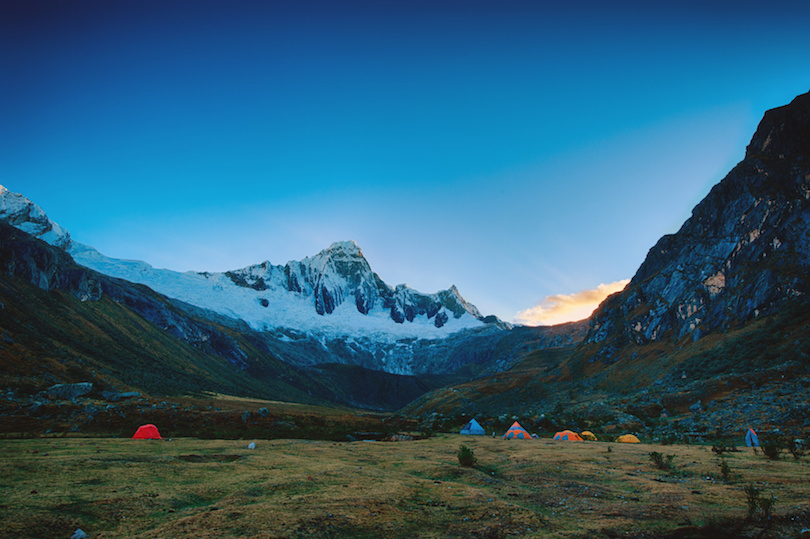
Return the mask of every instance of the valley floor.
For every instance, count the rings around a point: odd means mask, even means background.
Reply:
[[[795,537],[810,525],[810,465],[789,455],[774,461],[745,449],[717,456],[709,446],[555,442],[549,439],[520,440],[440,434],[426,440],[394,442],[336,442],[293,439],[269,440],[204,440],[189,438],[155,441],[103,438],[70,437],[0,440],[0,515],[5,535],[16,537],[68,537],[79,527],[91,537],[509,537],[789,537]],[[460,466],[457,453],[461,444],[473,450],[477,462],[471,469]],[[654,451],[673,467],[660,470],[649,456]],[[744,490],[753,486],[757,499],[752,503]],[[722,458],[728,466],[723,479]]]

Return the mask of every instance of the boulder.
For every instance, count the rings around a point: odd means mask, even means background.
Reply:
[[[102,396],[105,400],[113,402],[117,402],[121,400],[140,396],[140,393],[136,391],[125,392],[109,391],[103,391]]]
[[[78,382],[80,383],[66,384],[57,384],[50,387],[44,393],[53,398],[63,400],[70,400],[87,394],[91,392],[93,388],[93,384],[89,382]]]

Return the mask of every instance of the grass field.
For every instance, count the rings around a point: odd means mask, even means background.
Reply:
[[[297,440],[203,440],[190,438],[156,441],[101,438],[43,438],[23,440],[0,439],[0,520],[6,537],[68,537],[79,527],[91,537],[331,537],[384,538],[429,537],[746,537],[797,537],[803,528],[810,528],[810,469],[805,461],[786,456],[773,462],[748,450],[723,455],[728,466],[725,481],[720,468],[721,459],[706,446],[691,445],[659,446],[596,442],[574,443],[546,439],[523,441],[441,434],[425,440],[401,442],[337,442]],[[755,505],[751,517],[745,488],[754,485],[761,500],[772,500],[772,512]],[[462,444],[472,449],[477,462],[472,468],[460,467],[456,452]],[[648,455],[653,451],[672,456],[670,469],[658,469]]]

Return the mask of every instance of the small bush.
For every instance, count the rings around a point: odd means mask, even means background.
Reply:
[[[776,500],[772,494],[769,498],[759,498],[759,507],[762,513],[762,518],[766,520],[770,520],[771,519]]]
[[[733,446],[726,445],[725,443],[719,442],[714,442],[712,446],[711,450],[719,456],[727,452],[738,452],[737,447]]]
[[[725,458],[721,458],[720,471],[723,481],[729,482],[731,478],[731,471],[729,466]]]
[[[784,442],[777,436],[768,436],[761,439],[761,449],[766,458],[773,460],[778,460],[784,446]]]
[[[773,510],[777,499],[772,494],[769,498],[761,497],[758,489],[752,484],[750,484],[744,487],[748,509],[747,518],[750,519],[759,511],[761,512],[762,519],[766,520],[770,520],[773,514]]]
[[[676,455],[667,455],[666,457],[660,453],[654,451],[649,454],[649,458],[658,469],[665,470],[670,470],[674,469],[673,460]]]
[[[464,445],[460,445],[457,454],[458,460],[460,465],[464,467],[472,467],[475,463],[475,459],[474,455],[473,450]]]
[[[673,434],[670,434],[662,436],[661,440],[661,444],[664,445],[673,445],[677,443],[679,439],[677,435]]]
[[[797,440],[792,437],[790,437],[787,442],[787,450],[791,453],[795,460],[799,460],[805,453],[806,448],[802,440]]]
[[[744,487],[744,491],[746,495],[746,499],[748,510],[747,517],[750,518],[753,516],[757,509],[759,498],[759,491],[752,483]]]

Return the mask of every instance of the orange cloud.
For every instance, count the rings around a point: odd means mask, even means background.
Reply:
[[[541,303],[529,309],[516,313],[514,319],[516,323],[534,326],[541,325],[554,325],[584,319],[591,315],[598,305],[609,295],[624,289],[630,280],[626,279],[608,284],[600,284],[597,288],[583,291],[568,295],[555,295],[546,297]]]

